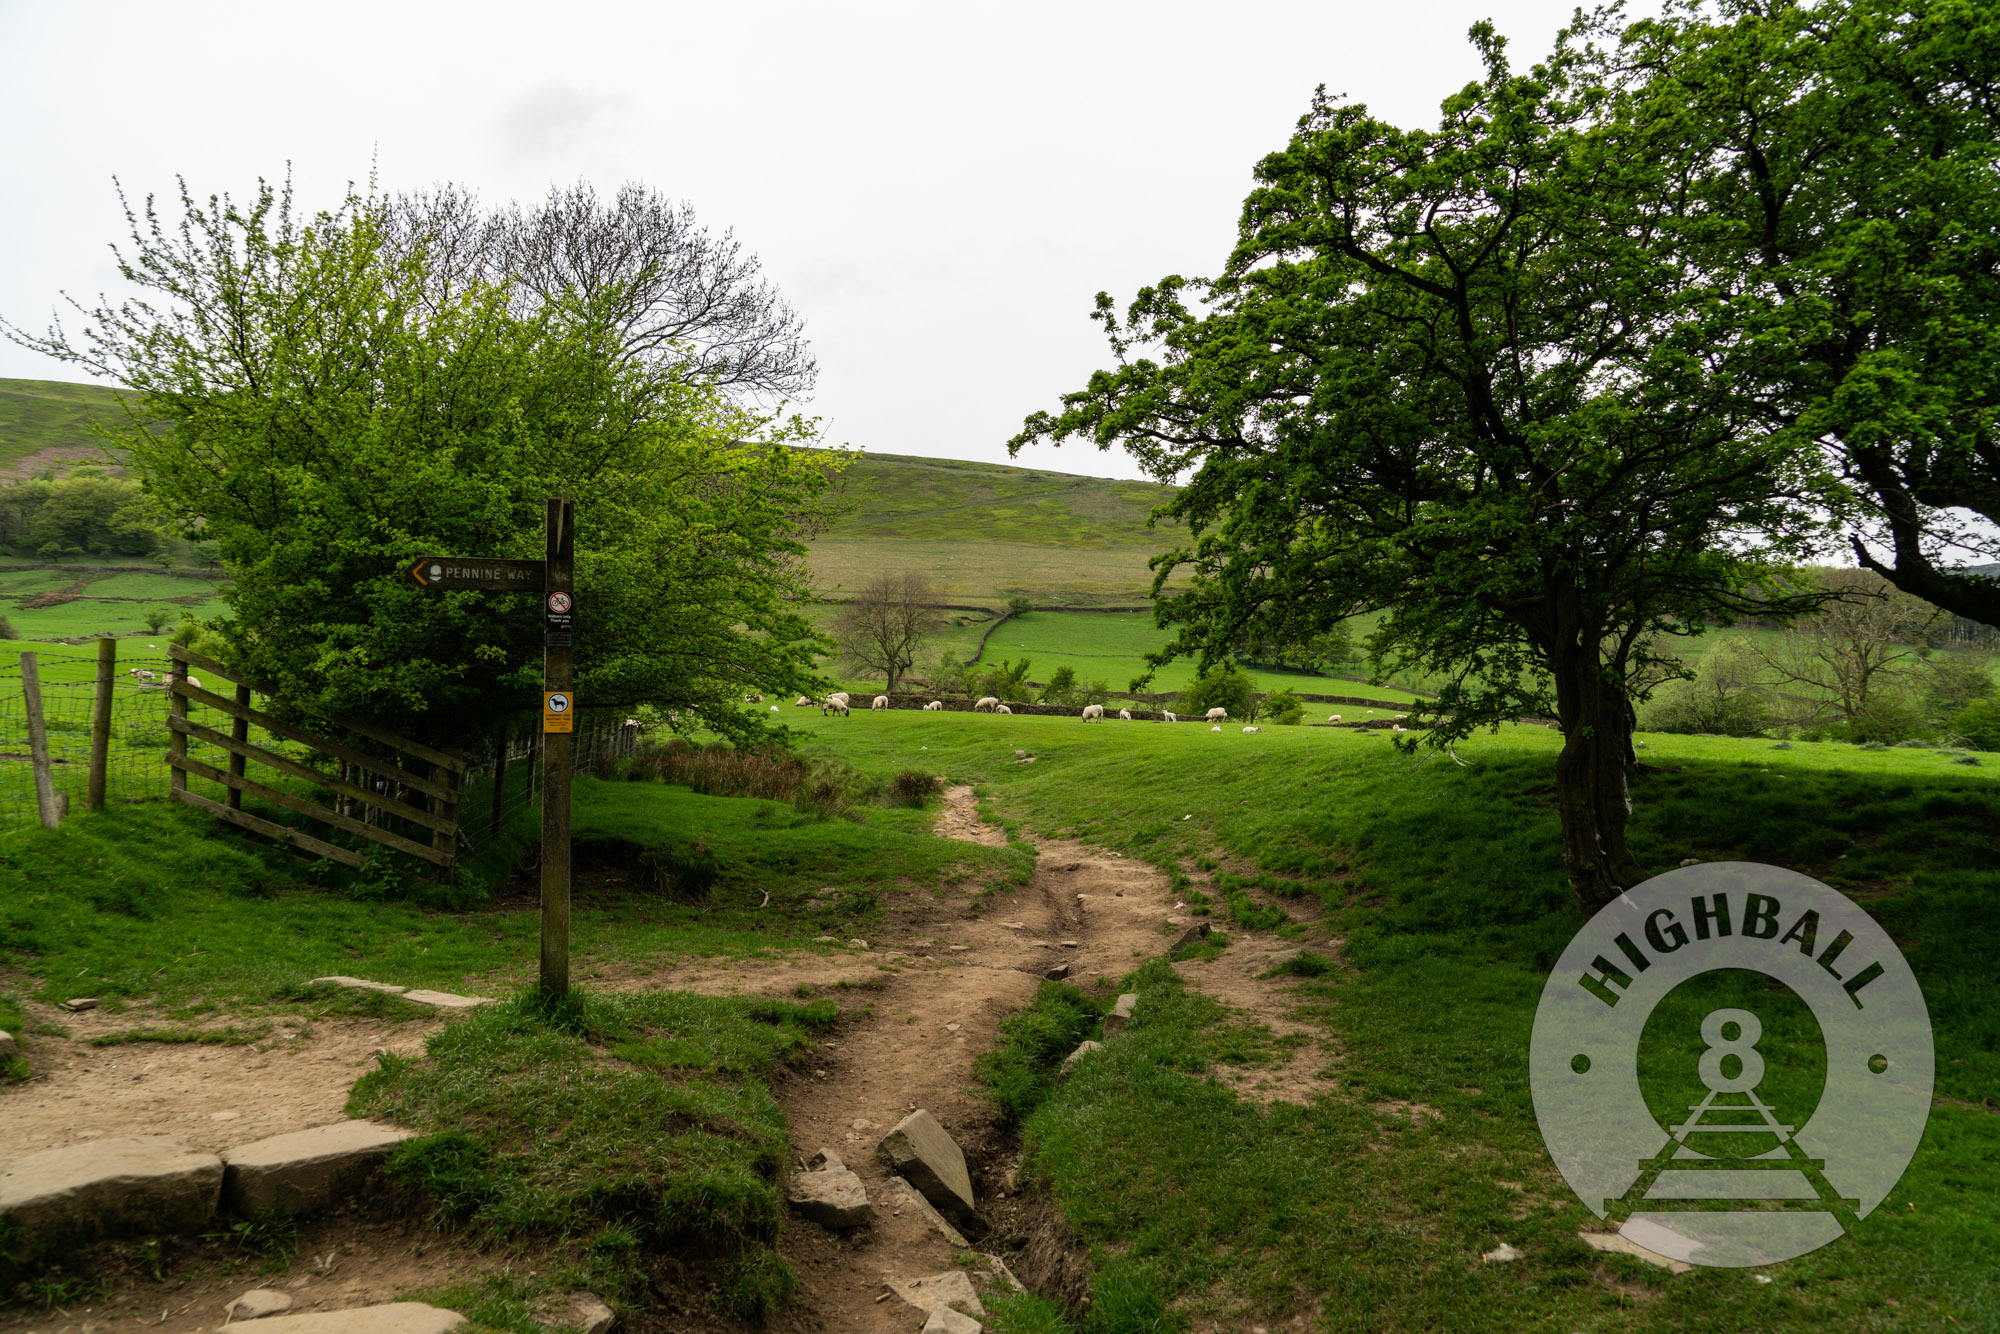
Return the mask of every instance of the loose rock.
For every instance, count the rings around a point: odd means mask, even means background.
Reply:
[[[793,1175],[786,1185],[786,1200],[805,1217],[828,1228],[849,1228],[862,1226],[873,1220],[874,1212],[859,1176],[842,1166]]]
[[[258,1323],[257,1334],[449,1334],[465,1323],[464,1315],[420,1302],[406,1301],[353,1309],[269,1317]]]
[[[285,1292],[269,1289],[254,1289],[244,1293],[228,1305],[226,1312],[230,1323],[261,1319],[290,1310],[293,1304],[293,1297]]]
[[[16,1245],[28,1252],[18,1258],[29,1259],[55,1244],[101,1236],[200,1231],[208,1225],[217,1211],[223,1178],[223,1161],[214,1155],[196,1152],[169,1136],[105,1138],[40,1152],[13,1162],[0,1175],[0,1215],[18,1228]]]
[[[60,1002],[60,1008],[73,1013],[93,1010],[99,1008],[100,1002],[99,998],[91,997],[81,997]]]
[[[920,1334],[983,1334],[984,1327],[980,1322],[947,1307],[940,1307],[931,1311]]]
[[[352,1120],[272,1137],[225,1151],[223,1158],[227,1168],[223,1194],[232,1208],[248,1216],[270,1208],[293,1214],[325,1207],[352,1192],[398,1144],[412,1136],[410,1131],[369,1121]]]
[[[1058,1083],[1066,1081],[1085,1056],[1103,1049],[1103,1044],[1094,1040],[1085,1040],[1064,1060],[1058,1071],[1056,1078]]]
[[[604,1334],[615,1326],[617,1317],[612,1308],[593,1293],[587,1292],[577,1292],[570,1295],[571,1307],[576,1319],[574,1323],[581,1329],[582,1334]]]
[[[1070,975],[1071,967],[1070,963],[1065,962],[1053,966],[1046,970],[1044,976],[1050,980],[1066,980]]]
[[[962,1221],[970,1219],[975,1213],[975,1201],[962,1150],[929,1112],[920,1108],[903,1118],[880,1143],[878,1152],[936,1207]]]
[[[944,1238],[955,1246],[962,1248],[969,1246],[967,1239],[920,1193],[901,1176],[891,1176],[891,1182],[901,1193],[902,1199],[913,1209],[922,1215]]]
[[[970,1315],[983,1317],[986,1313],[965,1271],[955,1269],[903,1282],[890,1281],[890,1287],[909,1304],[924,1312],[954,1308]]]
[[[1211,928],[1209,923],[1201,922],[1188,927],[1177,937],[1169,949],[1169,957],[1173,956],[1183,949],[1201,943],[1209,935]]]
[[[1111,1012],[1106,1015],[1103,1021],[1103,1031],[1106,1038],[1114,1035],[1129,1024],[1135,1011],[1138,997],[1136,993],[1123,993],[1117,999]]]

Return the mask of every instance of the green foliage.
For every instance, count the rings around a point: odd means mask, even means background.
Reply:
[[[300,220],[286,192],[261,185],[250,205],[180,195],[181,221],[136,215],[120,272],[146,299],[89,309],[80,344],[57,331],[35,345],[129,386],[139,420],[109,434],[145,474],[148,492],[183,536],[212,543],[232,574],[220,629],[233,663],[301,702],[451,745],[486,727],[495,709],[527,707],[539,691],[542,622],[534,600],[505,594],[427,592],[406,571],[422,555],[537,557],[543,552],[544,499],[570,493],[577,502],[577,696],[672,706],[733,737],[766,732],[769,722],[736,706],[743,688],[810,689],[821,641],[797,607],[807,595],[802,530],[817,521],[839,453],[800,453],[809,423],[753,417],[663,364],[625,356],[609,313],[615,294],[524,303],[505,287],[470,284],[441,302],[425,233],[388,242],[382,201],[349,197],[338,211]]]
[[[1008,598],[1006,605],[1008,613],[1015,618],[1023,617],[1033,610],[1032,600],[1025,596],[1017,595]]]
[[[932,803],[941,792],[943,781],[939,776],[921,770],[905,769],[896,775],[889,783],[886,796],[890,804],[919,810]]]
[[[790,1302],[797,1292],[798,1279],[783,1257],[773,1250],[761,1246],[746,1249],[727,1270],[718,1286],[717,1300],[722,1310],[739,1319],[762,1323]]]
[[[1254,716],[1253,698],[1257,690],[1257,680],[1230,663],[1226,662],[1205,669],[1198,678],[1178,692],[1174,706],[1175,713],[1191,716],[1205,713],[1209,708],[1220,707],[1226,709],[1232,719],[1248,720]]]
[[[1076,986],[1043,980],[1029,1006],[1002,1021],[998,1045],[975,1060],[975,1073],[1008,1120],[1019,1123],[1047,1098],[1054,1087],[1054,1076],[1062,1061],[1084,1040],[1098,1035],[1103,1010]]]
[[[1024,657],[1017,663],[1006,659],[985,673],[980,683],[983,693],[999,699],[1004,702],[1018,701],[1024,698],[1026,677],[1030,668],[1030,660]]]
[[[1304,715],[1304,704],[1290,687],[1265,696],[1258,704],[1259,713],[1275,725],[1294,726],[1300,723]]]
[[[1716,639],[1701,656],[1691,676],[1673,678],[1656,688],[1639,710],[1640,723],[1650,731],[1753,737],[1765,727],[1770,703],[1761,679],[1767,674],[1759,657],[1740,638],[1724,637]]]
[[[1069,704],[1075,702],[1076,690],[1076,674],[1073,667],[1065,664],[1056,668],[1041,695],[1041,702],[1055,704]]]
[[[1967,744],[1984,751],[2000,751],[2000,702],[1989,697],[1977,699],[1963,707],[1949,721],[1947,730],[1964,739]]]
[[[208,1234],[208,1239],[221,1242],[234,1252],[258,1260],[260,1271],[267,1274],[284,1272],[297,1252],[299,1244],[297,1219],[283,1211],[274,1208],[257,1211],[252,1217],[229,1220],[219,1232]]]
[[[79,467],[60,480],[38,478],[11,482],[0,489],[0,542],[20,554],[59,559],[72,555],[145,556],[159,548],[164,517],[136,483],[111,477],[100,467]]]

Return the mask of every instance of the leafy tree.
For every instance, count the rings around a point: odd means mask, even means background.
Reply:
[[[1018,701],[1025,695],[1025,683],[1031,662],[1025,657],[1017,663],[1005,659],[996,667],[989,668],[982,681],[983,693],[1005,701]]]
[[[863,670],[886,677],[888,692],[896,692],[904,673],[914,666],[925,643],[941,630],[944,622],[934,606],[937,594],[925,576],[913,571],[879,573],[836,611],[832,627],[844,658]]]
[[[1074,669],[1068,665],[1061,665],[1053,673],[1041,696],[1041,702],[1053,704],[1069,704],[1074,702],[1077,694],[1077,684]]]
[[[144,616],[145,624],[150,632],[157,635],[168,625],[173,618],[171,613],[164,609],[155,607],[148,609]]]
[[[1120,363],[1065,398],[1059,414],[1035,413],[1012,445],[1078,439],[1125,447],[1156,480],[1189,479],[1163,510],[1187,525],[1189,541],[1156,559],[1155,615],[1180,632],[1154,661],[1188,653],[1212,664],[1244,635],[1301,643],[1358,613],[1383,612],[1369,645],[1378,670],[1420,667],[1443,679],[1439,700],[1413,711],[1435,746],[1524,713],[1554,714],[1565,737],[1555,772],[1566,872],[1579,903],[1592,910],[1647,875],[1626,845],[1634,689],[1658,663],[1658,642],[1746,612],[1781,619],[1813,605],[1810,596],[1753,597],[1822,542],[1828,511],[1807,500],[1839,495],[1810,447],[1764,425],[1740,386],[1770,384],[1783,357],[1753,340],[1717,339],[1708,319],[1729,297],[1692,258],[1658,242],[1686,205],[1677,180],[1634,146],[1633,131],[1611,118],[1602,24],[1586,21],[1529,73],[1514,73],[1489,25],[1471,30],[1487,73],[1445,101],[1436,130],[1407,132],[1320,93],[1288,146],[1259,162],[1234,251],[1215,280],[1166,279],[1140,292],[1122,319],[1106,294],[1096,310]],[[1191,587],[1170,596],[1166,580],[1185,566]]]
[[[714,388],[624,354],[612,299],[518,301],[504,286],[468,285],[451,304],[433,307],[433,254],[423,245],[388,247],[381,201],[350,196],[338,210],[300,219],[289,194],[261,184],[252,204],[196,200],[182,187],[178,220],[126,210],[132,236],[119,268],[141,296],[85,309],[80,340],[57,327],[33,344],[129,387],[137,419],[112,435],[144,473],[148,492],[197,553],[228,565],[227,613],[214,627],[237,665],[300,701],[378,722],[447,746],[485,732],[496,709],[530,707],[539,688],[541,621],[534,599],[503,594],[425,592],[404,573],[420,554],[540,557],[545,498],[567,492],[577,500],[577,695],[583,706],[654,704],[728,735],[747,736],[767,725],[735,704],[745,686],[814,692],[816,653],[828,647],[798,610],[810,592],[799,531],[821,507],[829,467],[788,447],[807,433],[799,423],[755,419],[725,402]]]
[[[1914,673],[1928,656],[1927,636],[1943,615],[1938,609],[1889,585],[1879,574],[1863,569],[1818,570],[1814,583],[1836,596],[1797,622],[1776,643],[1757,650],[1773,684],[1807,692],[1787,696],[1805,707],[1806,716],[1795,720],[1810,727],[1829,711],[1850,739],[1894,741],[1908,734],[1918,723],[1913,711]]]
[[[1177,693],[1175,704],[1175,712],[1190,714],[1204,713],[1211,708],[1221,707],[1227,710],[1231,718],[1248,720],[1254,714],[1253,703],[1257,690],[1256,680],[1227,661],[1203,669],[1192,683]]]
[[[1267,695],[1258,704],[1258,711],[1275,725],[1293,726],[1301,723],[1304,713],[1304,704],[1292,689],[1287,688]]]
[[[1633,128],[1633,151],[1686,182],[1687,205],[1668,238],[1729,290],[1704,321],[1720,341],[1757,344],[1775,353],[1757,378],[1759,415],[1822,446],[1868,502],[1851,544],[1857,560],[1904,590],[1972,620],[2000,626],[2000,582],[1964,571],[1962,553],[2000,552],[2000,152],[2000,29],[1989,6],[1958,0],[1669,0],[1658,19],[1635,24],[1625,37],[1623,114]]]
[[[1022,595],[1014,595],[1009,598],[1006,605],[1009,615],[1016,618],[1024,616],[1034,609],[1031,599]]]
[[[1758,734],[1769,721],[1772,703],[1768,687],[1769,671],[1757,650],[1739,636],[1724,636],[1712,642],[1691,673],[1675,676],[1656,688],[1639,711],[1646,730],[1675,733],[1750,736]]]

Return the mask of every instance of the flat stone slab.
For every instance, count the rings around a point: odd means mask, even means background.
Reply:
[[[980,1322],[947,1307],[940,1307],[931,1311],[920,1334],[982,1334],[985,1328]]]
[[[956,1309],[972,1316],[983,1317],[985,1312],[968,1275],[962,1270],[954,1269],[907,1281],[890,1281],[889,1286],[902,1299],[919,1310],[927,1313],[942,1309]]]
[[[1137,993],[1123,993],[1117,999],[1112,1010],[1104,1018],[1102,1028],[1106,1038],[1114,1035],[1129,1024],[1134,1014],[1138,998]]]
[[[289,1293],[271,1289],[254,1289],[246,1292],[230,1303],[227,1309],[230,1323],[259,1319],[289,1311],[295,1302]]]
[[[930,1202],[901,1176],[891,1176],[890,1183],[900,1194],[900,1199],[917,1212],[948,1241],[959,1248],[968,1248],[970,1243]]]
[[[396,1145],[413,1136],[413,1132],[365,1120],[351,1120],[273,1137],[227,1150],[222,1156],[227,1169],[222,1193],[231,1208],[247,1216],[269,1208],[295,1214],[324,1207],[349,1194],[369,1176]]]
[[[580,1291],[571,1294],[570,1300],[572,1313],[576,1318],[574,1322],[580,1329],[582,1334],[606,1334],[617,1322],[616,1312],[594,1293]]]
[[[464,1315],[419,1302],[396,1302],[381,1305],[345,1310],[274,1316],[257,1322],[257,1334],[449,1334],[465,1323]]]
[[[874,1211],[860,1177],[850,1170],[836,1166],[817,1171],[795,1174],[786,1184],[785,1192],[788,1203],[805,1217],[826,1227],[843,1229],[862,1226],[873,1220]]]
[[[435,1008],[461,1010],[474,1008],[488,1004],[497,1003],[495,998],[465,996],[433,990],[414,989],[402,992],[402,998],[410,1002]]]
[[[962,1222],[975,1214],[975,1201],[962,1150],[928,1111],[920,1109],[903,1118],[880,1143],[877,1151],[934,1206]]]
[[[1578,1236],[1585,1244],[1598,1251],[1630,1255],[1664,1268],[1677,1275],[1692,1272],[1694,1265],[1658,1253],[1642,1246],[1617,1232],[1579,1232]]]
[[[408,991],[405,987],[341,975],[313,978],[308,985],[327,984],[350,988],[400,995]]]
[[[223,1161],[215,1155],[197,1152],[169,1136],[103,1138],[36,1153],[8,1164],[0,1174],[0,1214],[18,1227],[29,1259],[58,1243],[103,1236],[201,1231],[216,1215],[223,1177]]]
[[[1056,1079],[1058,1083],[1066,1081],[1086,1056],[1092,1053],[1103,1049],[1103,1044],[1094,1040],[1085,1040],[1064,1060],[1057,1073]]]

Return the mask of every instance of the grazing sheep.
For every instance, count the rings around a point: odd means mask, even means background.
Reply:
[[[995,712],[999,705],[997,697],[986,696],[976,701],[973,707],[973,712]]]
[[[1089,704],[1083,708],[1081,716],[1084,721],[1097,720],[1101,722],[1104,718],[1104,710],[1101,704]]]
[[[1341,714],[1334,714],[1329,716],[1327,721],[1330,723],[1339,723],[1342,719]]]
[[[1208,710],[1204,719],[1211,722],[1225,722],[1229,720],[1225,707],[1216,707]]]
[[[765,697],[760,693],[751,693],[744,696],[744,702],[751,703],[762,703]]]
[[[878,695],[873,700],[871,704],[871,710],[876,711],[887,710],[890,706],[889,696],[885,695]]]
[[[777,705],[770,706],[770,711],[775,712],[781,711]]]
[[[994,712],[998,714],[1004,714],[1011,715],[1012,711],[1006,704],[995,704]]]
[[[1121,720],[1129,721],[1132,720],[1132,715],[1129,709],[1125,709],[1121,708],[1119,712],[1119,716]]]
[[[1219,734],[1222,730],[1220,725],[1212,726],[1211,731]]]
[[[1260,733],[1261,727],[1253,725],[1243,727],[1243,732],[1247,734]]]
[[[1401,733],[1407,730],[1399,724],[1393,724],[1391,730],[1392,732]]]
[[[1164,722],[1172,723],[1179,721],[1178,717],[1174,712],[1162,710]]]
[[[829,713],[837,713],[842,716],[848,716],[850,709],[850,697],[847,692],[834,692],[826,697],[821,703],[823,716]]]
[[[813,700],[805,696],[800,696],[795,703],[795,707],[809,707],[815,704]]]
[[[942,711],[944,707],[943,701],[931,701],[922,706],[924,711]]]

